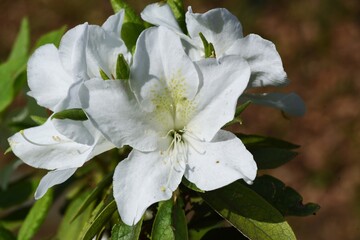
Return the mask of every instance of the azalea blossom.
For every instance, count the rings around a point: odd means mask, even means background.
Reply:
[[[79,95],[79,87],[86,81],[92,78],[101,77],[101,72],[113,78],[116,74],[116,63],[118,55],[122,54],[129,63],[132,59],[124,43],[120,38],[120,33],[125,11],[120,12],[108,18],[102,27],[98,26],[85,24],[79,25],[67,32],[62,39],[58,50],[53,44],[45,45],[37,49],[31,57],[28,63],[28,82],[30,90],[29,95],[36,99],[38,104],[56,112],[72,108],[80,108]],[[73,175],[76,169],[95,156],[114,147],[112,143],[108,142],[89,120],[83,121],[51,119],[51,116],[43,125],[21,131],[8,139],[13,152],[24,162],[33,167],[51,170],[41,181],[35,194],[37,199],[43,196],[50,187],[65,181]]]
[[[251,70],[251,76],[247,88],[271,86],[282,86],[288,84],[289,81],[283,67],[280,56],[273,43],[255,34],[250,34],[244,37],[242,31],[242,26],[238,19],[226,9],[222,8],[213,9],[203,14],[193,13],[192,8],[188,8],[185,18],[188,35],[185,35],[178,24],[173,13],[168,4],[160,3],[155,3],[147,6],[141,14],[142,18],[149,23],[160,26],[164,26],[176,32],[181,36],[183,44],[189,56],[194,60],[198,60],[205,57],[205,51],[203,41],[200,36],[201,33],[209,43],[213,44],[215,52],[214,53],[217,58],[229,55],[235,55],[240,56],[247,60]],[[252,94],[244,93],[240,99],[241,101],[250,100],[254,103],[278,108],[290,115],[299,116],[305,114],[305,105],[300,97],[294,93],[288,93]]]
[[[233,119],[237,100],[248,84],[250,76],[250,68],[248,63],[238,56],[228,56],[204,59],[193,62],[185,52],[179,36],[171,30],[161,26],[147,29],[139,36],[131,68],[130,82],[131,92],[127,87],[127,81],[104,81],[100,78],[86,81],[80,91],[80,99],[90,121],[111,142],[116,146],[130,145],[133,149],[127,158],[119,163],[115,170],[113,181],[114,195],[121,218],[127,225],[134,225],[139,221],[147,208],[153,203],[171,198],[184,176],[202,190],[212,190],[222,187],[240,178],[251,184],[256,175],[257,167],[252,155],[235,135],[227,131],[221,130],[222,126]]]

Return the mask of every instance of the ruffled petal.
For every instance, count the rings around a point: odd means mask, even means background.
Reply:
[[[241,141],[233,134],[226,131],[220,130],[211,142],[199,142],[205,150],[205,153],[200,153],[196,149],[189,147],[189,154],[188,163],[184,175],[189,181],[194,183],[199,188],[206,191],[217,189],[227,185],[239,179],[243,179],[250,184],[255,179],[257,171],[257,166],[250,152],[245,147]]]
[[[241,96],[240,101],[246,101],[250,100],[252,102],[256,104],[272,107],[277,108],[281,110],[287,114],[291,116],[303,116],[306,111],[306,107],[304,101],[295,93],[266,93],[262,94],[245,94]]]
[[[203,14],[193,13],[190,6],[186,15],[186,21],[188,30],[190,37],[198,42],[198,47],[202,46],[202,42],[199,36],[200,31],[204,35],[208,42],[211,42],[214,46],[217,56],[222,56],[229,47],[238,39],[243,37],[242,31],[242,27],[238,19],[226,9],[222,8],[213,9]]]
[[[27,69],[28,79],[28,83],[30,90],[29,95],[35,98],[38,104],[54,111],[58,110],[60,102],[66,97],[70,86],[74,83],[74,79],[68,74],[62,66],[57,48],[51,44],[47,44],[37,49],[31,57],[28,63]]]
[[[250,65],[251,71],[251,76],[249,84],[249,87],[278,86],[283,85],[288,83],[287,75],[284,70],[280,56],[276,49],[274,44],[271,42],[262,38],[258,35],[254,34],[250,34],[244,38],[236,40],[231,47],[227,50],[225,54],[232,55],[238,55],[246,59]]]
[[[157,152],[144,153],[134,150],[130,154],[128,158],[119,163],[115,170],[113,183],[114,195],[122,221],[128,225],[135,225],[141,218],[147,208],[152,204],[156,202],[169,199],[172,195],[172,192],[177,188],[181,181],[185,167],[175,163],[173,165],[169,159],[162,156]]]
[[[197,104],[195,109],[196,112],[186,127],[190,132],[199,138],[208,141],[212,139],[222,126],[233,119],[238,98],[242,93],[248,84],[250,73],[249,65],[241,57],[235,56],[226,56],[218,60],[214,59],[205,59],[198,62],[199,70],[202,74],[203,85],[199,91],[194,101]]]
[[[46,174],[41,180],[36,190],[35,195],[35,199],[39,199],[43,197],[48,190],[50,188],[54,186],[62,183],[69,179],[75,172],[78,168],[70,168],[72,169],[59,170],[51,171]]]
[[[178,24],[176,19],[171,9],[168,4],[164,3],[154,3],[146,6],[142,12],[141,11],[141,16],[143,20],[157,26],[163,26],[168,28],[176,32],[181,33],[182,33],[182,31]]]
[[[112,33],[120,38],[121,31],[124,19],[125,12],[122,8],[120,11],[115,14],[111,16],[106,20],[102,26],[103,29],[107,31]]]
[[[133,63],[131,70],[131,79],[130,84],[138,99],[143,106],[150,111],[155,107],[152,100],[156,95],[163,95],[163,91],[176,91],[184,97],[188,99],[193,99],[198,90],[199,81],[197,72],[193,63],[184,51],[179,36],[166,28],[160,26],[145,30],[139,37]]]
[[[84,86],[80,91],[80,96],[83,107],[95,128],[99,129],[107,139],[118,147],[121,147],[126,144],[143,151],[151,151],[157,148],[157,142],[158,136],[151,128],[147,121],[147,117],[143,111],[137,107],[138,105],[135,99],[130,99],[127,94],[123,81],[115,81],[111,80],[105,81],[96,79],[85,82]]]

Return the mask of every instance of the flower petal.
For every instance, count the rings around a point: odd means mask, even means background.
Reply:
[[[52,122],[57,131],[68,138],[78,143],[89,145],[93,144],[95,140],[93,136],[96,130],[97,131],[93,126],[89,120],[85,121],[79,121],[68,119],[52,119]]]
[[[69,168],[71,169],[59,170],[51,171],[46,174],[41,180],[36,190],[35,195],[35,199],[39,199],[43,197],[48,190],[50,188],[54,186],[62,183],[69,179],[75,172],[78,168]]]
[[[31,91],[27,94],[35,98],[38,104],[54,111],[58,110],[60,102],[67,96],[68,91],[74,80],[65,70],[62,66],[57,48],[51,44],[47,44],[37,49],[31,57],[28,63],[27,70],[29,87]]]
[[[211,140],[223,125],[233,119],[238,98],[247,86],[250,74],[250,69],[246,61],[237,56],[227,56],[220,59],[205,59],[197,62],[203,79],[203,85],[199,91],[194,101],[197,103],[196,109],[196,113],[187,125],[188,130],[193,134],[199,138],[207,141]]]
[[[141,13],[141,15],[142,19],[149,23],[150,23],[157,26],[163,26],[168,28],[176,32],[181,33],[182,33],[182,31],[178,24],[176,19],[169,5],[165,3],[162,3],[158,2],[160,3],[155,3],[147,5]]]
[[[115,14],[111,16],[106,20],[102,26],[103,29],[109,32],[111,32],[115,34],[116,36],[120,37],[122,25],[124,20],[125,12],[122,8],[120,11]]]
[[[258,35],[254,34],[250,34],[244,38],[236,40],[230,48],[226,52],[226,54],[231,55],[238,55],[246,59],[250,65],[251,71],[251,76],[249,84],[249,87],[275,86],[283,85],[288,83],[288,79],[284,70],[280,56],[276,49],[274,44],[271,42],[262,38]]]
[[[189,99],[193,99],[198,90],[199,81],[197,72],[193,63],[184,51],[179,36],[166,28],[160,26],[145,30],[139,37],[133,63],[131,70],[131,79],[130,84],[138,99],[141,103],[145,102],[150,103],[151,107],[155,107],[152,103],[152,99],[154,95],[159,93],[157,90],[165,88],[172,90],[178,86],[173,83],[177,82],[183,87],[182,92],[183,96]]]
[[[206,191],[217,189],[227,185],[239,179],[243,179],[250,184],[255,179],[257,171],[257,167],[252,155],[245,147],[241,141],[233,134],[226,131],[220,130],[211,142],[198,143],[204,145],[201,147],[207,151],[205,153],[201,153],[190,147],[189,150],[189,154],[188,163],[184,175],[189,181],[194,183],[199,188]]]
[[[129,99],[126,90],[125,83],[122,81],[105,81],[97,79],[86,81],[80,92],[80,96],[83,107],[94,126],[102,132],[107,139],[118,147],[122,147],[123,145],[127,144],[137,149],[145,151],[151,151],[157,148],[157,135],[151,128],[146,121],[147,117],[138,107],[138,105],[135,99]]]
[[[240,101],[246,101],[250,100],[252,102],[256,104],[277,108],[292,116],[303,116],[306,111],[306,107],[304,101],[295,93],[265,93],[263,94],[245,94],[241,96]]]
[[[172,195],[172,192],[177,188],[181,181],[185,167],[178,164],[172,164],[169,158],[165,158],[158,153],[160,152],[153,152],[145,153],[133,150],[127,159],[119,163],[115,170],[113,183],[114,189],[114,195],[122,221],[129,225],[135,225],[141,218],[147,208],[152,204],[156,202],[169,199]]]
[[[190,37],[198,42],[198,46],[202,46],[202,42],[199,36],[200,31],[204,35],[208,42],[211,42],[214,46],[217,56],[222,56],[229,47],[238,39],[243,37],[241,24],[237,18],[226,9],[222,8],[213,9],[203,14],[193,13],[190,6],[186,15],[186,21],[188,30]]]
[[[50,170],[61,169],[76,168],[82,166],[89,157],[93,148],[92,146],[76,143],[62,135],[54,128],[50,119],[46,123],[40,126],[26,129],[21,132],[17,133],[8,139],[13,152],[17,156],[28,165],[38,168],[42,168]]]

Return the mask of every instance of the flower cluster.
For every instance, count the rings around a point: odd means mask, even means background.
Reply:
[[[254,34],[243,37],[242,27],[238,19],[225,9],[215,9],[203,14],[193,13],[190,7],[186,14],[186,34],[181,30],[169,5],[156,3],[147,6],[141,14],[142,18],[155,26],[145,29],[138,38],[133,55],[120,37],[124,19],[123,10],[112,16],[100,27],[85,23],[70,30],[64,35],[58,49],[50,44],[39,47],[28,62],[28,82],[30,89],[29,95],[36,99],[37,103],[55,112],[43,125],[22,131],[9,138],[12,151],[27,164],[34,167],[50,170],[42,179],[35,194],[35,198],[41,198],[49,188],[70,178],[79,167],[95,156],[111,149],[128,145],[133,149],[128,156],[117,165],[113,178],[114,195],[122,221],[129,225],[137,224],[150,204],[170,198],[184,177],[199,188],[206,191],[217,189],[242,178],[249,184],[256,178],[257,166],[251,154],[234,134],[221,128],[234,118],[237,102],[250,100],[255,103],[276,107],[291,115],[301,115],[304,111],[304,104],[296,94],[271,93],[257,94],[243,93],[249,88],[284,85],[288,82],[280,57],[272,43]],[[54,117],[56,113],[76,109],[81,110],[86,114],[84,119],[59,119]]]

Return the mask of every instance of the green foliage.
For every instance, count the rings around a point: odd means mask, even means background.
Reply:
[[[123,55],[124,54],[119,54],[117,59],[116,72],[116,78],[119,79],[124,80],[128,80],[130,75],[130,69],[129,65],[125,59]]]
[[[0,189],[2,190],[6,190],[11,176],[14,171],[22,164],[22,161],[18,159],[11,162],[2,169],[0,171]]]
[[[0,239],[3,240],[16,240],[16,238],[12,233],[12,232],[7,229],[0,224]]]
[[[246,236],[251,239],[278,240],[287,240],[296,239],[292,230],[280,212],[272,206],[259,195],[255,192],[243,185],[240,181],[236,181],[236,182],[217,190],[207,192],[201,195],[204,200],[218,213]]]
[[[183,31],[186,35],[187,33],[187,31],[185,19],[185,12],[184,7],[183,0],[166,0],[167,4],[169,5],[172,10],[177,21],[180,27]]]
[[[41,46],[47,44],[53,44],[57,47],[59,46],[61,39],[66,30],[66,26],[64,26],[57,30],[55,30],[45,34],[38,39],[34,47],[34,49],[36,49]]]
[[[182,184],[183,184],[188,188],[192,190],[198,192],[203,193],[206,192],[200,189],[193,183],[188,180],[184,177],[182,179]]]
[[[199,35],[203,43],[205,55],[205,58],[216,58],[216,55],[215,50],[213,44],[208,42],[204,35],[200,32]]]
[[[133,226],[129,226],[121,222],[113,226],[111,234],[111,240],[138,240],[141,232],[141,227],[143,222],[142,218],[137,224]]]
[[[32,238],[36,233],[44,221],[46,217],[52,203],[53,199],[53,193],[50,189],[41,199],[35,202],[35,203],[26,217],[19,231],[18,236],[18,240],[27,240]]]
[[[67,109],[60,112],[55,113],[52,117],[52,119],[67,119],[79,121],[84,121],[88,119],[85,113],[82,109],[78,108],[73,108],[75,109]]]
[[[248,187],[256,192],[260,195],[275,207],[285,216],[306,216],[315,214],[320,208],[319,204],[312,203],[302,204],[303,200],[302,196],[293,189],[287,186],[279,180],[269,175],[264,175],[266,176],[257,177],[253,184],[248,186]]]
[[[27,178],[23,179],[21,179],[18,181],[10,184],[6,190],[0,189],[0,209],[5,209],[10,207],[15,206],[24,202],[30,198],[35,190],[38,183],[38,181]]]

